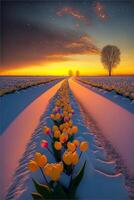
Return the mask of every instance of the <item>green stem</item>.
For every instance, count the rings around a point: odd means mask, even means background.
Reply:
[[[80,160],[82,153],[82,151],[79,156],[79,160]]]
[[[48,186],[49,184],[45,175],[41,167],[40,168],[41,172],[47,184]]]
[[[46,149],[54,156],[52,151],[48,148]]]

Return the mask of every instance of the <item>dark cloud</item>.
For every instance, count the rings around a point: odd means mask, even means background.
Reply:
[[[2,50],[3,53],[2,58],[2,65],[3,69],[8,68],[15,66],[31,65],[56,61],[65,61],[69,58],[65,56],[76,54],[95,53],[99,52],[98,48],[91,43],[93,42],[85,39],[81,39],[89,35],[84,35],[80,33],[73,31],[59,28],[55,26],[51,26],[48,22],[41,27],[37,25],[30,23],[30,24],[23,20],[23,21],[6,18],[3,21],[4,23],[2,27],[3,35],[2,39],[3,43]],[[78,45],[74,46],[74,44],[75,43]]]

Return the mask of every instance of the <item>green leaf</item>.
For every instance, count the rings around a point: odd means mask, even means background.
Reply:
[[[43,199],[42,195],[38,194],[40,193],[33,192],[32,195],[33,200],[44,200],[44,197]]]
[[[60,200],[58,199],[67,200],[68,198],[68,197],[63,188],[62,185],[61,186],[59,182],[54,189],[53,194],[53,199],[57,199]]]
[[[78,173],[75,177],[75,178],[72,179],[69,189],[69,196],[72,200],[73,199],[75,198],[75,194],[78,187],[83,177],[86,164],[86,160],[83,166],[82,166]]]
[[[41,184],[37,182],[37,181],[33,179],[33,182],[37,191],[41,196],[42,194],[42,197],[46,199],[50,199],[51,193],[51,192],[48,186],[46,185]]]

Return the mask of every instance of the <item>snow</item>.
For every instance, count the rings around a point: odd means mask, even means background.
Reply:
[[[56,92],[60,86],[62,82],[61,80],[61,82],[57,84],[50,89],[45,92],[40,96],[37,98],[19,114],[15,119],[7,128],[4,132],[0,139],[0,152],[4,152],[4,158],[1,158],[1,170],[0,179],[2,183],[0,188],[2,192],[6,191],[12,179],[12,177],[16,168],[18,164],[18,162],[25,150],[26,146],[26,145],[30,139],[31,136],[38,124],[41,116],[43,112],[47,108],[49,101],[51,98]],[[30,95],[34,94],[33,95],[35,98],[34,92],[31,88],[32,92]],[[34,148],[35,143],[34,145],[33,143],[31,148]],[[25,99],[28,100],[28,98]]]
[[[114,171],[114,161],[107,161],[107,157],[106,153],[104,149],[99,147],[94,143],[95,137],[85,125],[82,117],[77,103],[72,93],[70,93],[71,103],[75,113],[73,117],[73,121],[75,125],[77,125],[79,130],[77,134],[76,133],[76,138],[82,140],[86,139],[89,143],[90,147],[87,153],[83,153],[80,162],[80,164],[76,166],[74,172],[76,172],[84,162],[84,160],[87,160],[86,168],[85,171],[84,176],[77,190],[77,199],[108,200],[106,199],[113,200],[128,200],[128,194],[125,188],[124,183],[124,177],[120,174],[116,174]],[[20,161],[14,176],[11,187],[10,188],[6,200],[12,199],[15,200],[23,200],[25,199],[32,200],[31,194],[35,189],[32,182],[31,177],[35,178],[42,183],[44,182],[40,174],[41,173],[30,173],[27,168],[27,163],[33,156],[36,150],[43,153],[48,157],[49,162],[54,162],[52,155],[46,150],[41,149],[40,142],[43,139],[47,139],[50,143],[50,138],[43,134],[42,130],[43,126],[47,125],[52,126],[52,122],[49,116],[54,105],[54,100],[56,96],[54,96],[50,102],[49,106],[46,111],[42,116],[39,124],[35,131],[31,136],[26,149]],[[67,175],[63,175],[61,180],[64,184],[68,185],[70,180]]]
[[[0,97],[0,122],[1,120],[0,129],[0,135],[1,135],[13,120],[33,101],[39,96],[50,88],[59,81],[57,80],[56,80],[49,83],[38,85],[40,86],[33,86],[29,88],[6,95]],[[10,84],[14,84],[14,82],[11,76],[11,83],[9,82]],[[19,78],[15,80],[17,81],[21,81],[22,83],[22,79],[20,78]],[[27,78],[27,79],[29,80],[28,76]],[[5,79],[5,83],[6,81],[6,77]],[[8,82],[8,78],[7,81]]]
[[[103,89],[98,89],[100,88],[89,86],[91,85],[85,84],[80,82],[81,86],[82,84],[83,86],[88,88],[94,92],[95,92],[105,97],[119,105],[124,108],[130,112],[134,114],[134,99],[133,101],[126,97],[119,95],[114,91],[107,91]]]
[[[94,118],[94,119],[106,137],[112,144],[116,150],[121,156],[124,161],[125,164],[128,168],[129,172],[133,175],[134,175],[134,156],[133,158],[134,147],[133,143],[134,139],[134,115],[118,105],[104,97],[96,93],[91,90],[86,88],[75,81],[71,79],[69,81],[70,87],[73,92],[73,93],[76,98],[82,105],[85,110],[91,114]]]

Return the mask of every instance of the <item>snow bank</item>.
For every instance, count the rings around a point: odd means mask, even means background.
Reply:
[[[92,115],[103,132],[103,133],[112,144],[120,155],[121,155],[127,167],[131,174],[134,174],[134,156],[133,158],[134,147],[133,143],[134,139],[134,115],[130,113],[129,112],[118,105],[109,100],[102,96],[84,87],[71,79],[69,81],[70,87],[73,92],[75,96],[78,100],[83,106],[86,111],[92,114]]]
[[[48,105],[50,98],[54,95],[61,85],[62,81],[61,82],[57,84],[43,94],[32,102],[28,107],[23,110],[20,114],[9,126],[1,137],[0,140],[0,152],[3,152],[4,156],[3,159],[1,155],[1,168],[0,172],[1,188],[1,192],[5,193],[5,192],[9,185],[11,181],[11,179],[17,166],[18,162],[25,150],[26,145],[28,142],[31,136],[38,124],[42,113],[45,111]]]
[[[8,94],[1,97],[0,98],[0,122],[1,120],[0,129],[0,135],[3,134],[3,133],[8,126],[17,116],[20,113],[33,101],[42,94],[57,83],[60,81],[58,80],[56,80],[49,83],[43,84],[42,84],[38,86],[33,86],[29,88],[20,91],[16,91],[15,93]]]

